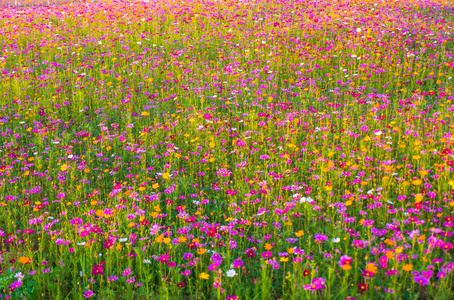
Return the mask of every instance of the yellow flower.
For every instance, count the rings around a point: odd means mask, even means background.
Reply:
[[[274,246],[268,243],[265,244],[265,249],[267,250],[271,250],[273,247]]]
[[[286,257],[281,257],[280,260],[282,262],[288,262],[288,258]]]
[[[420,155],[417,155],[413,156],[414,161],[415,160],[417,160],[421,159],[421,156]]]
[[[206,250],[202,248],[198,248],[197,253],[200,255],[204,254],[206,251]]]
[[[61,171],[64,171],[68,169],[69,168],[68,165],[64,164],[61,166]]]
[[[422,180],[418,179],[415,180],[414,181],[413,179],[412,184],[416,186],[421,184],[422,182]]]
[[[213,142],[212,142],[209,144],[210,148],[213,148],[217,145]]]
[[[350,270],[352,267],[350,265],[346,264],[342,266],[342,269],[345,270]]]
[[[207,273],[203,272],[198,276],[202,279],[206,279],[205,280],[209,279],[209,275]]]
[[[142,116],[148,116],[151,114],[148,112],[144,111],[143,113],[142,111]]]
[[[159,185],[160,184],[156,183],[152,185],[153,190],[154,189],[158,189],[159,187]]]
[[[413,265],[411,264],[407,264],[403,266],[403,270],[408,272],[412,270],[413,269]]]
[[[164,179],[169,179],[170,178],[170,174],[168,173],[163,173],[162,176]]]
[[[118,243],[116,246],[116,250],[120,251],[121,249],[122,251],[123,246],[122,245]]]
[[[422,194],[419,194],[415,195],[415,201],[418,203],[422,201],[423,197],[423,195]]]

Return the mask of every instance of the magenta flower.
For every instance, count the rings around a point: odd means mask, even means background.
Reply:
[[[344,255],[340,257],[340,259],[339,263],[341,267],[345,265],[351,265],[352,261],[352,258],[347,255]]]
[[[316,291],[322,289],[326,288],[325,284],[326,280],[322,278],[314,278],[312,281],[312,283],[308,285],[304,285],[303,288],[304,289],[306,290],[310,290],[312,294]]]
[[[244,265],[244,264],[240,257],[237,258],[237,260],[236,258],[232,264],[233,269],[234,268],[238,268]]]
[[[420,275],[417,275],[413,277],[413,280],[421,286],[429,285],[430,282],[428,278],[424,276]]]
[[[94,296],[94,292],[90,290],[89,290],[85,292],[84,291],[84,296],[85,298],[89,298],[93,296]]]

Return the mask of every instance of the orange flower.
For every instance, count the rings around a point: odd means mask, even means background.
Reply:
[[[377,266],[376,268],[375,264],[371,263],[368,263],[366,266],[366,270],[370,272],[375,273],[377,272]]]
[[[294,234],[298,237],[300,237],[304,235],[304,231],[302,230],[299,231]]]
[[[403,270],[408,272],[412,270],[413,269],[413,265],[411,264],[407,264],[403,266]]]
[[[22,256],[19,258],[19,262],[23,264],[29,264],[31,263],[31,259],[28,257]]]

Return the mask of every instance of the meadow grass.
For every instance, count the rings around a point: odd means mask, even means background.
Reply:
[[[453,25],[454,6],[448,1],[274,1],[158,1],[143,2],[125,1],[0,8],[0,299],[328,299],[453,299],[454,152],[453,97],[454,52]]]

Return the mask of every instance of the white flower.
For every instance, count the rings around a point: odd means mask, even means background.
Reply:
[[[378,130],[380,131],[378,131],[374,133],[376,136],[380,136],[382,133],[382,131]]]
[[[357,28],[356,31],[357,32],[359,33],[363,30],[361,28]]]
[[[127,241],[127,238],[120,238],[119,240],[120,242],[124,242]]]
[[[233,277],[237,275],[236,271],[232,269],[230,271],[229,269],[226,273],[227,277]]]
[[[340,238],[336,237],[338,238],[333,238],[332,241],[334,243],[339,243],[340,242]]]
[[[19,273],[16,273],[14,277],[18,279],[18,281],[20,281],[21,282],[24,277],[24,276],[21,272],[17,272]]]
[[[143,263],[148,264],[150,264],[152,262],[148,259],[144,259]]]

